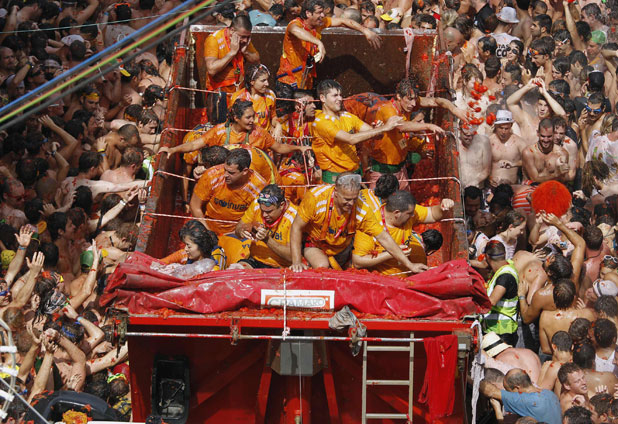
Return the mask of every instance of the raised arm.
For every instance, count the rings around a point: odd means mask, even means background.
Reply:
[[[335,136],[336,140],[347,144],[354,145],[371,139],[400,126],[402,122],[403,118],[399,116],[392,116],[385,124],[376,128],[372,128],[368,125],[364,124],[359,132],[352,134],[342,130],[338,131]]]
[[[520,103],[523,97],[536,86],[532,79],[525,85],[518,90],[511,94],[506,101],[507,107],[512,113],[515,121],[521,126],[528,118],[527,114],[521,107]]]
[[[22,308],[29,302],[38,276],[43,266],[45,255],[41,252],[35,252],[32,262],[26,257],[26,261],[29,268],[28,276],[26,279],[25,283],[21,288],[13,287],[12,293],[13,299],[7,308]]]
[[[569,31],[573,44],[573,45],[576,50],[585,51],[586,47],[585,43],[581,39],[577,31],[576,24],[571,13],[569,1],[563,1],[563,5],[564,9],[566,25],[568,31]]]
[[[586,244],[583,238],[575,231],[570,228],[554,215],[542,213],[543,220],[549,225],[553,225],[564,234],[571,243],[575,247],[571,255],[571,262],[573,269],[573,273],[571,278],[576,288],[576,292],[579,292],[579,287],[581,270],[585,257]]]
[[[27,225],[21,227],[18,236],[16,233],[16,237],[19,247],[14,257],[10,263],[4,278],[10,288],[16,275],[18,274],[22,267],[25,257],[26,250],[31,240],[34,230],[32,226]]]

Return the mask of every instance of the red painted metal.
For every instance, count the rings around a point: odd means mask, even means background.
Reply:
[[[152,365],[156,354],[167,356],[184,355],[190,364],[191,390],[189,424],[271,423],[276,424],[292,423],[302,408],[303,423],[356,424],[360,422],[362,358],[351,356],[348,341],[316,341],[314,345],[325,345],[318,355],[321,370],[312,377],[291,377],[278,375],[270,366],[272,348],[276,351],[279,342],[271,337],[281,335],[284,321],[282,311],[276,310],[266,314],[261,311],[244,310],[210,314],[169,313],[129,315],[129,333],[172,333],[192,335],[196,337],[128,336],[134,421],[144,421],[150,412]],[[383,38],[385,46],[379,51],[361,51],[354,63],[350,62],[349,43],[366,43],[363,37],[347,31],[336,30],[326,36],[329,52],[329,63],[318,72],[339,79],[348,95],[370,87],[384,94],[392,92],[394,84],[405,73],[402,32],[393,32]],[[471,320],[415,320],[359,314],[359,318],[367,327],[370,340],[376,341],[388,338],[406,339],[412,331],[418,339],[454,332],[469,332]],[[184,221],[147,215],[141,227],[137,250],[160,258],[179,247],[177,233]],[[437,70],[422,62],[423,52],[433,58],[434,32],[424,32],[415,40],[411,67],[418,77],[423,91],[433,71],[436,93],[446,94],[448,67],[442,62]],[[456,147],[454,138],[450,136],[433,146],[439,161],[422,160],[413,178],[458,176],[457,156],[451,153]],[[158,174],[154,177],[152,194],[146,205],[147,213],[176,214],[180,207],[177,194],[181,183],[178,178]],[[204,117],[204,109],[189,109],[189,97],[184,90],[171,90],[168,100],[168,111],[164,121],[165,128],[193,128]],[[399,352],[388,353],[376,352],[370,356],[368,378],[399,379],[408,374],[408,354]],[[407,388],[378,386],[368,388],[368,411],[407,413]],[[465,234],[461,221],[431,225],[444,233],[444,248],[430,259],[437,262],[466,257]],[[327,330],[331,313],[287,311],[286,323],[293,330],[306,331],[318,336],[347,336]],[[429,183],[415,182],[412,189],[420,204],[431,204],[439,197],[461,198],[460,186],[452,181],[440,185],[437,189]],[[252,39],[268,67],[275,69],[279,59],[281,31],[275,36],[260,28]],[[172,86],[188,86],[186,50],[180,47],[175,57]],[[426,363],[423,346],[415,344],[414,391],[418,393],[422,385]],[[181,156],[177,155],[170,160],[160,155],[154,167],[175,174],[181,173]],[[464,423],[464,401],[458,389],[454,415],[434,422],[441,424]],[[196,33],[196,58],[198,75],[205,75],[202,52],[206,33]],[[161,145],[180,144],[184,132],[166,130]],[[415,395],[414,423],[428,422],[425,406],[416,403]],[[433,122],[438,123],[448,120],[443,111],[434,111]],[[232,327],[241,336],[255,336],[253,341],[230,335]],[[458,200],[453,216],[461,216],[462,206]],[[460,388],[463,376],[458,374],[455,384]],[[217,337],[201,338],[205,334],[213,334]],[[387,424],[401,421],[382,420]],[[196,96],[199,107],[202,96]]]

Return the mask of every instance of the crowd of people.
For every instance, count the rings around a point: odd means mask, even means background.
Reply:
[[[206,38],[204,49],[206,106],[203,123],[187,131],[179,145],[159,147],[173,60],[174,41],[165,41],[70,95],[57,95],[46,109],[0,131],[0,256],[2,268],[0,315],[11,330],[17,349],[15,366],[10,355],[3,356],[4,365],[15,370],[20,393],[33,405],[53,392],[85,392],[104,400],[121,420],[131,419],[127,347],[114,338],[114,318],[97,303],[109,276],[134,248],[156,156],[182,154],[184,173],[180,205],[189,219],[178,233],[184,247],[152,265],[160,272],[183,278],[223,269],[292,268],[366,269],[383,275],[406,276],[427,270],[427,257],[442,248],[442,234],[435,229],[420,231],[418,226],[453,216],[454,198],[419,205],[410,179],[428,145],[456,138],[471,264],[485,279],[492,310],[483,317],[485,375],[480,387],[497,419],[504,422],[566,424],[618,422],[618,361],[616,353],[618,314],[618,262],[615,233],[618,216],[618,110],[618,45],[614,27],[618,14],[617,1],[443,0],[244,0],[217,5],[203,23],[221,27]],[[12,0],[0,2],[0,105],[6,105],[136,31],[181,3],[177,1],[141,0],[117,3],[106,0]],[[436,97],[420,90],[429,84],[412,76],[403,79],[388,93],[344,93],[338,81],[321,79],[315,66],[329,56],[327,27],[346,27],[365,37],[365,50],[381,47],[380,30],[407,28],[437,31],[439,53],[446,53],[451,96]],[[265,67],[250,37],[254,26],[285,26],[278,69]],[[431,108],[448,111],[457,125],[446,129],[429,122]],[[21,422],[29,411],[17,398],[10,405],[6,422]],[[79,422],[89,411],[68,411],[64,422]]]

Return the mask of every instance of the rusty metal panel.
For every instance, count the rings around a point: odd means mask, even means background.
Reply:
[[[362,34],[346,28],[328,28],[322,32],[322,38],[327,54],[325,60],[317,66],[318,79],[335,79],[341,84],[345,95],[363,92],[392,93],[397,82],[406,76],[406,51],[403,30],[381,31],[382,45],[379,49],[373,49]],[[278,70],[282,49],[285,27],[255,27],[252,32],[252,41],[261,57],[261,62],[267,66],[273,74]],[[410,70],[416,75],[424,90],[431,70],[429,65],[436,36],[435,30],[415,30],[415,35]],[[195,38],[198,75],[198,85],[204,89],[206,74],[204,59],[204,45],[207,36],[222,27],[201,25],[191,26],[191,35]]]

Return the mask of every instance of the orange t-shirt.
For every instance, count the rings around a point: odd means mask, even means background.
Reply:
[[[298,206],[309,188],[305,187],[307,183],[305,175],[300,169],[291,164],[283,164],[280,173],[282,184],[283,185],[292,187],[284,187],[285,197]],[[298,186],[300,187],[293,187]]]
[[[411,137],[408,133],[404,133],[396,128],[383,134],[381,138],[371,144],[370,157],[383,164],[394,165],[398,165],[406,160],[408,152],[416,150],[420,144],[416,141],[419,138]],[[381,121],[385,123],[393,116],[402,116],[405,122],[409,121],[409,116],[399,112],[393,102],[385,102],[376,106],[375,121]]]
[[[185,144],[206,136],[210,130],[207,130],[207,124],[199,124],[191,131],[186,134],[182,141],[183,144]],[[182,156],[186,164],[195,164],[200,153],[199,149],[194,151],[186,153]]]
[[[218,235],[229,233],[234,231],[236,224],[240,219],[248,207],[266,185],[266,181],[258,174],[252,170],[249,170],[250,174],[248,182],[243,186],[233,190],[229,189],[225,182],[224,169],[224,165],[217,165],[207,170],[200,178],[195,187],[193,194],[206,203],[205,216],[208,218],[220,220],[235,221],[231,223],[226,223],[211,221],[207,221],[207,226]]]
[[[292,204],[288,204],[288,206],[280,220],[274,227],[270,229],[271,237],[275,242],[283,246],[288,245],[290,240],[290,230],[295,217],[297,213],[296,207]],[[254,241],[251,245],[251,257],[261,262],[274,267],[281,268],[290,266],[291,262],[281,257],[271,250],[264,241]],[[252,223],[255,225],[264,223],[260,207],[256,199],[254,200],[241,219],[241,222],[248,224]]]
[[[206,86],[208,90],[215,90],[220,89],[225,92],[233,93],[243,81],[244,75],[244,55],[239,51],[233,59],[229,62],[227,66],[214,76],[206,75]],[[225,57],[230,51],[230,43],[229,28],[224,28],[213,33],[206,38],[204,54],[205,58],[212,57],[219,59]],[[258,53],[251,42],[246,50],[251,53]]]
[[[247,133],[234,131],[232,126],[227,127],[226,123],[221,123],[212,128],[204,137],[205,141],[205,145],[212,146],[217,145],[224,146],[238,144],[243,144],[258,148],[265,151],[269,150],[275,142],[274,138],[267,132],[258,126],[255,126],[253,131],[247,136]]]
[[[375,113],[371,112],[375,110],[374,105],[389,101],[386,97],[375,93],[367,92],[346,97],[343,104],[346,111],[358,117],[366,123],[371,124],[375,121]]]
[[[317,243],[327,256],[333,256],[344,250],[352,241],[356,231],[362,231],[374,237],[379,235],[384,230],[368,204],[359,197],[356,202],[356,206],[351,217],[354,221],[348,220],[348,216],[339,212],[334,204],[329,208],[334,189],[334,185],[321,185],[310,190],[304,197],[298,209],[298,216],[304,220],[307,224],[304,231],[312,242]],[[324,225],[331,210],[329,223]],[[348,222],[347,228],[342,227]]]
[[[256,114],[256,124],[266,131],[270,131],[272,124],[272,120],[276,115],[275,103],[276,101],[275,93],[269,89],[265,95],[261,96],[256,100],[245,87],[232,95],[229,104],[233,105],[237,99],[249,101],[253,102],[253,108]]]
[[[360,162],[355,146],[335,140],[335,136],[339,131],[343,131],[353,134],[358,132],[364,124],[359,118],[347,112],[343,112],[337,117],[328,115],[321,111],[317,111],[315,119],[311,126],[311,132],[313,137],[312,148],[315,154],[317,163],[322,170],[339,173],[350,171],[355,171],[360,167]]]
[[[290,33],[290,29],[294,26],[298,26],[304,29],[318,39],[321,39],[321,33],[323,29],[331,26],[332,22],[330,17],[324,18],[322,26],[314,29],[308,29],[301,18],[296,18],[289,23],[286,29],[283,42],[283,50],[280,62],[280,66],[277,72],[277,76],[283,75],[278,79],[282,82],[291,85],[296,83],[298,89],[308,89],[312,88],[314,79],[316,75],[315,65],[307,74],[304,86],[301,88],[302,77],[308,55],[314,56],[318,51],[316,44],[303,41]]]

